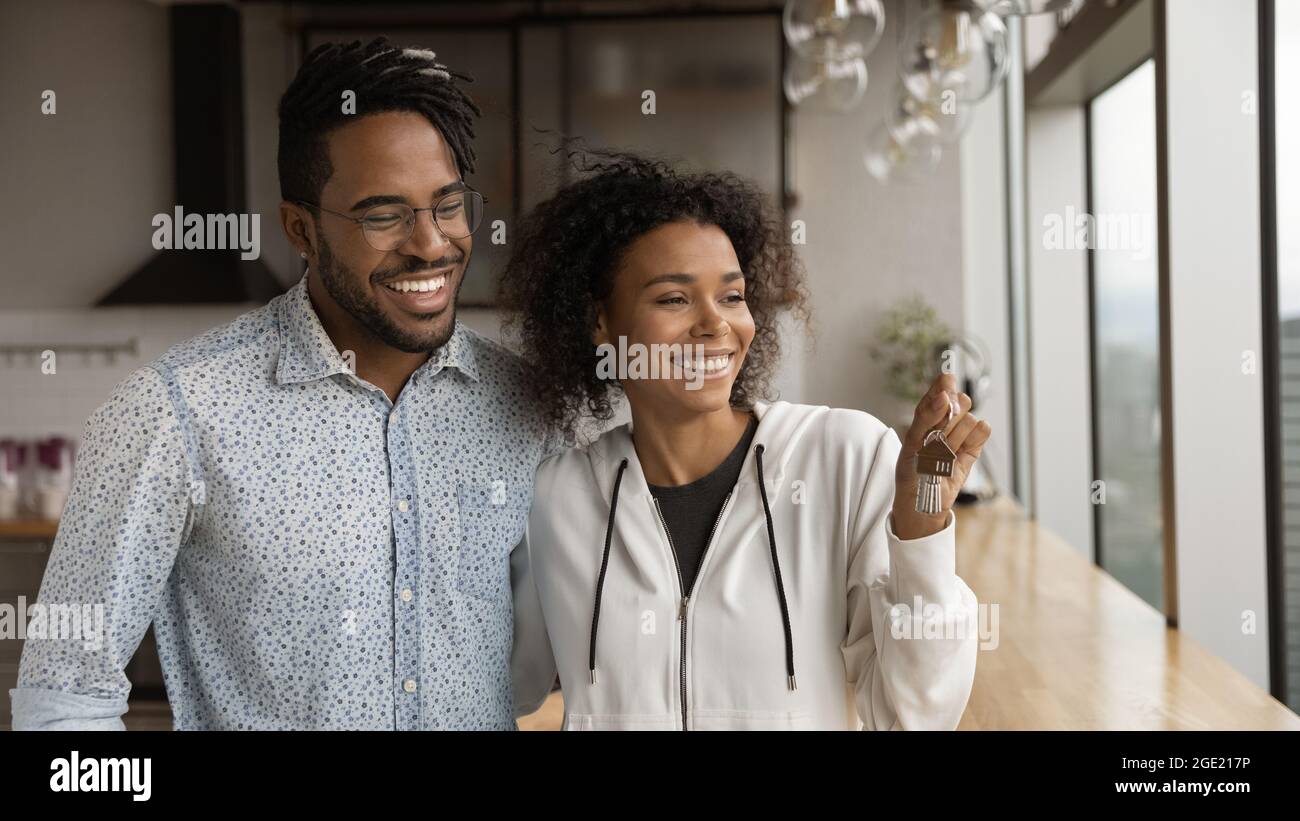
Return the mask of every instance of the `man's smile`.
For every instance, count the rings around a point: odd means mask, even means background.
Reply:
[[[449,304],[450,296],[454,289],[450,287],[455,281],[456,264],[446,267],[403,276],[381,283],[381,289],[396,306],[409,313],[428,314],[441,312]]]

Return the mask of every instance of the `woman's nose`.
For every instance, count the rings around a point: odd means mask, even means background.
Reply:
[[[714,338],[726,335],[729,331],[729,325],[716,308],[711,302],[705,302],[692,329],[693,335]]]

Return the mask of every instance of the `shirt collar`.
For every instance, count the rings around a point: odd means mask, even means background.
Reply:
[[[457,319],[454,324],[453,332],[446,343],[433,352],[428,361],[416,371],[415,376],[434,375],[444,367],[454,367],[476,381],[480,380],[476,350],[476,341],[473,337],[472,332]]]
[[[281,350],[276,372],[277,383],[284,384],[313,381],[340,373],[351,374],[351,369],[324,329],[311,303],[307,288],[307,274],[282,297],[277,313],[281,330]],[[479,374],[474,341],[471,333],[457,318],[451,337],[415,372],[415,376],[435,374],[444,367],[455,367],[478,382]]]

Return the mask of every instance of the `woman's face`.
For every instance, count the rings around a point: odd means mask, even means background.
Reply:
[[[755,333],[755,323],[745,301],[745,281],[729,237],[718,226],[675,221],[658,227],[637,238],[627,249],[621,266],[615,273],[612,292],[600,310],[594,340],[597,345],[610,344],[617,351],[627,350],[628,377],[620,380],[633,407],[664,415],[711,412],[728,407],[732,388]],[[634,379],[631,358],[644,349],[644,357],[658,360],[657,373],[647,369]]]

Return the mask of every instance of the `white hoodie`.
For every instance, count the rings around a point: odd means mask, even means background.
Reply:
[[[605,433],[593,444],[554,455],[539,467],[526,536],[512,556],[515,611],[513,671],[517,715],[535,711],[547,696],[558,669],[563,691],[566,729],[954,729],[963,713],[972,685],[977,655],[977,597],[955,573],[955,512],[941,532],[905,542],[894,535],[890,514],[895,488],[894,471],[901,445],[896,433],[872,415],[859,411],[778,402],[754,405],[759,422],[736,485],[718,520],[689,598],[684,597],[674,555],[632,444],[630,423]],[[618,495],[611,528],[611,501],[617,481]],[[769,521],[780,571],[774,566]]]

